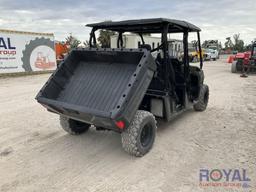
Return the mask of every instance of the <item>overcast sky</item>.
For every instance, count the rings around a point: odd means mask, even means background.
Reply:
[[[98,22],[106,20],[120,20],[142,18],[164,17],[185,20],[190,22],[196,25],[202,29],[201,35],[203,40],[208,39],[219,39],[224,43],[226,37],[232,36],[235,33],[240,33],[242,38],[246,43],[250,43],[256,36],[256,0],[199,0],[195,1],[189,0],[131,0],[127,1],[123,0],[71,0],[50,0],[0,0],[0,28],[5,29],[22,30],[36,32],[54,32],[56,40],[62,40],[70,33],[77,37],[82,41],[88,40],[89,28],[84,26],[88,23]]]

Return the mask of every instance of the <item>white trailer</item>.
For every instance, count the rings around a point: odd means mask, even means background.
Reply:
[[[123,46],[126,48],[137,48],[142,44],[141,37],[139,35],[133,34],[126,34],[124,35],[123,36]],[[151,47],[153,49],[160,45],[161,43],[161,39],[160,37],[156,37],[144,35],[143,38],[145,42],[145,44],[149,44]],[[117,43],[118,35],[115,35],[111,36],[111,48],[117,48]]]
[[[142,43],[141,37],[139,35],[133,34],[124,34],[123,37],[123,44],[124,48],[138,48]],[[170,56],[179,57],[183,51],[183,42],[182,40],[174,39],[168,39],[169,50]],[[147,35],[143,35],[143,38],[146,44],[150,45],[152,49],[153,49],[161,45],[161,38]],[[111,48],[117,48],[117,43],[118,35],[115,35],[111,36]]]
[[[6,73],[29,72],[39,71],[56,70],[56,61],[54,41],[54,35],[51,33],[38,33],[30,32],[16,31],[0,29],[0,73]]]

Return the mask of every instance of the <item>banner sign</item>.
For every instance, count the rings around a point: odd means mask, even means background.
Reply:
[[[54,38],[53,34],[37,33],[25,32],[2,30],[0,30],[0,73],[6,73],[27,72],[53,70],[57,69],[56,68],[56,58],[54,46]]]

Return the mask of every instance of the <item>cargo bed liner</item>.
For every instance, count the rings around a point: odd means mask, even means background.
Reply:
[[[136,69],[136,65],[132,64],[109,63],[85,62],[81,62],[78,66],[70,80],[67,84],[65,88],[60,94],[57,100],[68,103],[86,107],[105,112],[109,112],[114,108],[118,101],[128,84],[130,78]]]
[[[155,68],[155,64],[150,52],[144,49],[91,49],[81,49],[73,50],[69,56],[64,61],[61,65],[53,74],[35,98],[48,109],[53,112],[86,122],[103,126],[112,126],[114,122],[110,123],[109,121],[120,118],[124,119],[128,123],[136,111],[152,79]]]

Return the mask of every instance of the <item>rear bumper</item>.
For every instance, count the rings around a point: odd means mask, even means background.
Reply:
[[[110,113],[107,113],[95,110],[87,109],[87,108],[75,105],[69,104],[62,102],[49,99],[40,97],[37,98],[37,99],[39,103],[43,105],[49,111],[60,115],[67,116],[67,117],[90,124],[91,124],[97,127],[102,127],[116,131],[122,131],[116,126],[115,122],[116,122],[121,119],[112,119]],[[128,123],[124,120],[127,126]]]

